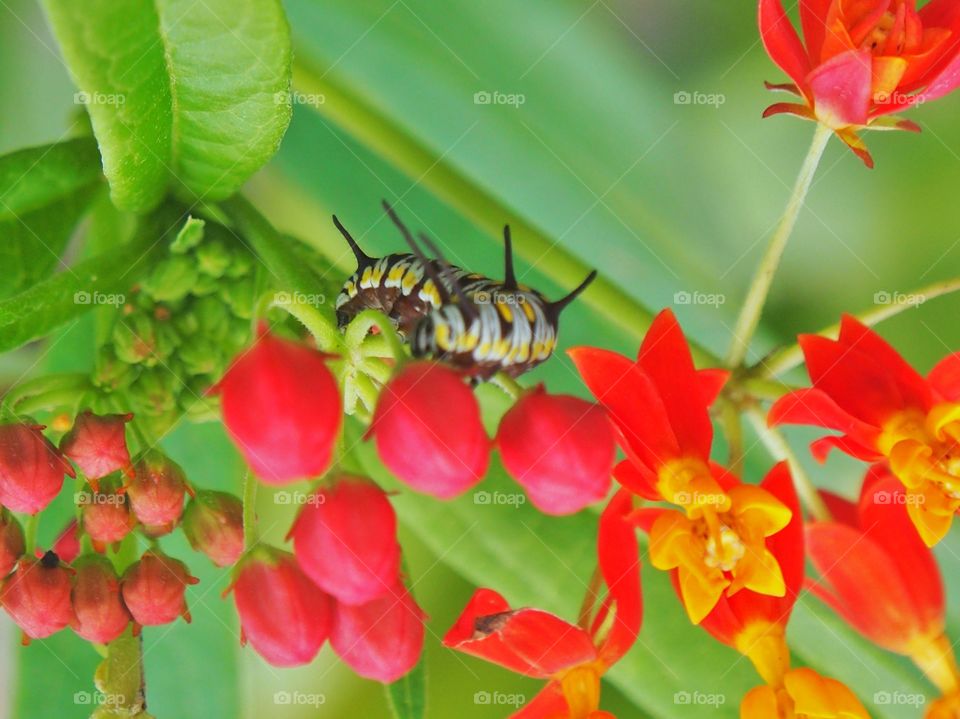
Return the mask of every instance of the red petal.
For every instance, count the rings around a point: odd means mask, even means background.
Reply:
[[[656,318],[647,333],[640,348],[638,362],[655,383],[666,409],[676,438],[683,452],[706,459],[709,455],[712,441],[712,426],[687,341],[672,311],[668,309],[662,311]]]
[[[874,462],[883,459],[883,455],[878,451],[862,444],[848,437],[830,435],[814,441],[810,444],[811,454],[817,462],[823,463],[827,460],[830,450],[836,449],[857,459],[869,462]]]
[[[527,676],[547,678],[562,670],[593,661],[597,658],[597,653],[588,632],[550,613],[536,609],[523,609],[511,610],[500,595],[490,589],[478,589],[459,619],[443,640],[445,646],[476,656]]]
[[[811,65],[819,65],[821,58],[821,51],[826,31],[826,20],[832,0],[804,0],[800,4],[800,17],[804,40]]]
[[[877,428],[863,422],[850,414],[837,404],[831,396],[819,389],[802,389],[790,393],[777,400],[770,409],[767,420],[770,427],[785,424],[796,424],[817,426],[845,433],[853,444],[860,444],[867,452],[871,449],[878,434]],[[805,342],[801,337],[801,346]],[[812,360],[808,356],[808,364]]]
[[[620,462],[614,467],[613,476],[623,487],[644,498],[653,501],[661,501],[662,497],[656,487],[656,476],[644,467],[638,465],[628,459]]]
[[[791,114],[809,120],[817,120],[814,114],[809,106],[803,104],[783,102],[781,103],[776,103],[766,108],[762,114],[764,119],[781,114]]]
[[[846,128],[836,132],[837,137],[846,144],[849,149],[857,155],[868,169],[873,169],[875,165],[873,158],[864,142],[857,132],[850,128]]]
[[[578,347],[568,351],[582,378],[597,400],[606,407],[626,442],[626,449],[649,467],[656,468],[665,461],[680,456],[680,449],[664,404],[653,381],[637,364],[611,351],[587,347]]]
[[[640,582],[640,562],[636,534],[633,526],[627,519],[633,508],[632,495],[625,490],[621,490],[613,497],[601,516],[599,527],[598,542],[599,565],[608,590],[607,603],[613,602],[615,614],[614,623],[598,652],[601,660],[609,667],[624,655],[634,643],[639,633],[642,619],[642,602]]]
[[[709,407],[715,402],[732,373],[728,370],[719,368],[708,368],[697,371],[697,375],[700,387],[701,398],[705,405]]]
[[[944,401],[956,402],[960,401],[960,351],[943,358],[929,373],[927,379],[929,384],[933,389]]]
[[[826,505],[829,512],[833,520],[842,524],[856,528],[859,527],[859,514],[857,504],[841,496],[825,490],[819,490],[819,494]]]
[[[786,13],[780,0],[759,0],[758,22],[762,41],[769,56],[796,84],[801,85],[810,67],[806,53],[794,27]]]
[[[767,81],[764,81],[764,85],[767,90],[777,92],[785,92],[796,95],[801,95],[799,88],[793,83],[771,83]]]
[[[868,50],[852,50],[836,56],[815,68],[806,79],[813,95],[815,111],[818,119],[834,129],[867,124],[871,95],[872,67],[872,56]]]
[[[569,715],[569,708],[560,686],[555,682],[550,682],[529,702],[519,710],[511,715],[509,719],[566,719]]]

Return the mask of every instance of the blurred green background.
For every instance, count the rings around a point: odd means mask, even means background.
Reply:
[[[782,79],[757,40],[754,3],[546,0],[469,2],[465,0],[288,0],[298,60],[357,94],[441,159],[653,309],[672,306],[692,337],[717,352],[724,350],[744,289],[782,209],[814,128],[783,117],[761,122],[760,113],[772,100],[761,81]],[[841,312],[871,308],[876,300],[960,273],[960,95],[912,111],[923,134],[879,133],[867,135],[878,168],[870,172],[837,141],[829,147],[775,286],[754,357],[797,334],[833,323]],[[438,641],[478,582],[492,582],[518,604],[534,603],[569,614],[577,605],[591,566],[593,514],[550,520],[507,506],[476,507],[468,498],[445,506],[405,493],[396,499],[405,520],[403,539],[418,599],[430,616],[427,649],[430,717],[499,717],[510,710],[497,702],[535,693],[538,684],[440,648]],[[428,174],[410,178],[329,119],[319,99],[304,95],[277,157],[249,185],[254,200],[279,228],[307,239],[328,254],[346,274],[353,266],[328,218],[335,211],[373,253],[398,248],[399,239],[379,212],[380,197],[397,198],[409,221],[441,239],[452,259],[496,276],[501,262],[500,244],[433,195]],[[310,668],[275,671],[240,646],[231,605],[219,598],[228,577],[193,557],[190,565],[203,581],[188,595],[195,620],[145,632],[149,709],[159,717],[388,716],[381,689],[346,672],[327,648]],[[758,682],[749,665],[686,623],[662,577],[645,570],[647,608],[641,641],[604,692],[603,706],[621,716],[734,716],[741,692]],[[69,132],[78,111],[73,88],[39,8],[28,0],[0,0],[0,152],[55,141]],[[17,650],[15,633],[4,618],[0,717],[83,717],[96,655],[68,632]],[[867,646],[811,601],[803,600],[790,631],[797,658],[851,682],[876,716],[916,716],[917,707],[884,704],[877,692],[927,692],[929,688],[906,663]],[[960,343],[960,299],[946,297],[886,322],[881,331],[923,370]],[[217,426],[182,426],[165,445],[199,486],[237,487],[242,466]],[[51,369],[90,367],[91,329],[82,321],[42,345],[6,356],[0,362],[0,387]],[[580,305],[564,317],[562,345],[592,343],[631,353],[637,341]],[[583,392],[567,359],[560,354],[535,373],[556,391]],[[960,545],[954,536],[939,549],[950,588],[951,626],[956,629]],[[853,492],[860,468],[833,460],[824,468],[810,468],[820,483]],[[281,541],[290,517],[264,496],[260,512],[272,538]],[[565,289],[545,280],[528,257],[519,264],[524,280],[555,296]],[[323,705],[278,705],[277,691],[323,697]],[[723,696],[723,705],[678,705],[677,693]],[[756,449],[750,479],[757,480],[768,459]],[[711,304],[685,304],[685,296],[717,296]],[[496,476],[485,489],[515,491]],[[186,547],[171,540],[169,552],[187,559]],[[59,529],[52,520],[40,529],[46,541]]]

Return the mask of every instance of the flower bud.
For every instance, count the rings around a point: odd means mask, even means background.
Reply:
[[[180,466],[158,451],[152,450],[144,454],[137,462],[134,469],[135,476],[126,487],[126,493],[129,498],[132,511],[138,521],[142,523],[152,536],[158,536],[173,530],[183,511],[184,501],[184,493],[187,489],[185,476]]]
[[[60,441],[60,450],[78,466],[85,477],[89,480],[97,480],[119,470],[129,471],[131,463],[126,441],[125,424],[132,419],[133,414],[96,415],[87,410],[79,414],[73,427]]]
[[[143,627],[166,624],[174,621],[180,615],[189,623],[190,617],[184,596],[187,585],[196,584],[199,580],[191,576],[187,568],[183,563],[164,554],[158,550],[151,550],[143,554],[140,560],[129,567],[124,574],[121,585],[123,599],[135,622]]]
[[[342,423],[342,404],[336,382],[326,363],[326,356],[302,344],[282,339],[263,330],[254,345],[237,356],[216,389],[221,394],[223,419],[228,431],[249,464],[261,480],[269,484],[279,485],[299,479],[323,474],[330,465],[333,448]]]
[[[204,490],[197,493],[188,505],[183,515],[182,526],[185,535],[193,548],[205,554],[218,567],[230,566],[237,562],[244,550],[243,519],[243,505],[240,499],[228,493]]]
[[[71,583],[69,571],[61,565],[59,557],[52,551],[46,553],[42,559],[22,558],[15,572],[8,577],[0,587],[0,604],[25,634],[24,644],[30,639],[40,639],[51,635],[66,627],[74,618],[70,599]]]
[[[58,536],[54,543],[52,550],[64,564],[70,564],[76,559],[80,552],[80,545],[78,528],[76,519],[71,519]],[[38,559],[44,555],[37,549],[37,553]]]
[[[72,604],[75,616],[71,624],[74,631],[85,640],[100,644],[107,644],[120,636],[132,619],[121,598],[120,582],[111,563],[107,558],[94,554],[89,554],[78,558],[74,565],[76,571],[72,593]]]
[[[317,585],[343,603],[356,605],[365,603],[383,595],[395,585],[399,571],[400,551],[397,541],[397,519],[387,495],[375,484],[368,479],[350,476],[340,476],[331,487],[325,487],[312,494],[300,513],[291,530],[296,557],[302,569]]]
[[[137,521],[130,511],[126,494],[118,491],[112,487],[100,486],[101,491],[85,492],[79,496],[83,529],[93,542],[95,549],[99,552],[104,552],[106,545],[121,541],[133,528]]]
[[[0,508],[0,579],[9,575],[19,560],[25,554],[25,539],[23,529],[15,517],[7,509]]]
[[[382,390],[369,432],[374,436],[380,458],[393,474],[416,490],[443,499],[449,499],[462,493],[482,479],[489,465],[490,443],[482,424],[479,406],[472,391],[455,371],[435,362],[414,362],[403,368]]]
[[[405,587],[398,583],[393,589],[383,596],[364,605],[353,606],[337,603],[330,640],[335,652],[360,676],[390,684],[407,673],[416,665],[422,650],[425,630],[423,613]]]
[[[573,396],[547,394],[542,385],[521,397],[501,420],[496,439],[504,466],[513,478],[524,487],[532,503],[543,512],[557,515],[570,514],[604,498],[609,491],[616,452],[615,437],[604,410],[598,405]]]
[[[257,653],[273,666],[288,667],[307,664],[316,656],[330,632],[332,608],[332,600],[302,573],[293,555],[273,548],[259,547],[240,562],[232,589],[241,625],[241,640],[250,642]]]
[[[61,490],[65,473],[73,478],[74,471],[56,448],[41,433],[43,427],[24,424],[0,424],[0,504],[13,511],[34,514],[45,508]]]

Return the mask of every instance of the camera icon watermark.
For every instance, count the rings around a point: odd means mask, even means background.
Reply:
[[[718,110],[726,101],[726,96],[721,93],[707,93],[699,91],[694,91],[680,90],[674,93],[673,100],[675,105],[694,106],[708,106]]]
[[[279,307],[287,307],[299,305],[304,305],[314,307],[319,307],[326,304],[327,296],[321,293],[311,294],[300,292],[291,292],[282,291],[274,293],[273,304]]]
[[[73,696],[73,702],[75,705],[92,706],[123,707],[126,703],[126,696],[118,693],[105,693],[97,691],[92,692],[88,691],[76,691]]]
[[[111,294],[99,292],[90,292],[81,290],[74,293],[73,298],[74,305],[93,305],[97,306],[104,305],[116,307],[123,306],[126,302],[126,296],[123,294]]]
[[[675,291],[673,299],[674,305],[712,306],[718,308],[726,303],[726,295],[721,293],[708,293],[697,291],[689,292],[691,291]]]
[[[504,105],[518,108],[526,103],[526,96],[521,93],[505,93],[497,90],[491,91],[482,90],[474,93],[473,98],[474,105]]]
[[[118,506],[125,505],[127,500],[125,494],[117,493],[112,493],[90,492],[81,491],[74,494],[74,501],[77,506],[90,506],[94,505],[107,506]]]
[[[74,104],[81,105],[104,105],[121,106],[126,103],[126,95],[118,93],[105,93],[97,91],[92,92],[82,91],[74,93]]]
[[[882,290],[875,293],[873,297],[874,304],[879,305],[892,305],[912,307],[918,307],[924,304],[927,298],[923,293],[905,293],[897,291],[890,291]]]
[[[716,493],[679,491],[673,495],[673,502],[678,505],[685,507],[717,506],[722,505],[729,501],[729,496],[721,492]]]
[[[698,691],[679,691],[674,693],[673,698],[674,705],[695,706],[707,706],[718,707],[726,704],[726,695],[721,693],[706,693]]]
[[[280,706],[299,706],[318,707],[326,703],[326,696],[321,693],[309,693],[297,691],[290,692],[281,690],[274,693],[273,698],[273,704]]]
[[[475,705],[491,706],[509,706],[517,708],[526,703],[526,695],[518,693],[508,693],[496,691],[492,692],[486,691],[476,691],[473,696],[473,701]]]
[[[896,491],[878,490],[873,494],[874,502],[879,505],[890,505],[919,506],[925,503],[926,497],[921,494],[913,494],[900,491]]]
[[[486,491],[476,491],[473,495],[473,501],[475,505],[486,506],[507,506],[517,508],[526,504],[527,500],[526,496],[522,493],[509,493],[497,491],[492,492]]]
[[[527,297],[523,292],[487,291],[479,291],[473,294],[472,299],[475,304],[481,305],[488,304],[492,305],[515,306],[519,306],[527,303]]]
[[[879,691],[874,693],[873,700],[874,704],[885,706],[923,706],[926,702],[926,698],[924,694],[896,691],[892,692],[888,691]]]
[[[283,106],[302,105],[317,107],[326,103],[326,96],[321,93],[305,93],[295,90],[289,92],[279,91],[273,94],[273,101],[275,105]]]
[[[301,506],[307,505],[314,506],[319,506],[325,504],[326,498],[324,494],[315,492],[293,491],[279,491],[274,493],[274,503],[278,505]]]

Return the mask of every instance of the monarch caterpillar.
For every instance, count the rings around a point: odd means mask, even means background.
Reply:
[[[443,260],[433,243],[421,233],[420,240],[436,256],[432,260],[425,256],[410,231],[385,200],[383,207],[413,252],[395,253],[378,258],[368,256],[334,215],[334,224],[346,240],[357,260],[357,270],[346,281],[336,300],[338,322],[342,328],[362,310],[375,309],[387,314],[410,344],[413,356],[438,359],[455,367],[477,380],[488,380],[500,370],[515,378],[548,359],[556,348],[559,315],[597,276],[593,270],[577,288],[561,299],[551,302],[535,289],[518,284],[513,267],[512,241],[509,225],[504,227],[505,263],[504,281],[497,281],[452,265]]]

